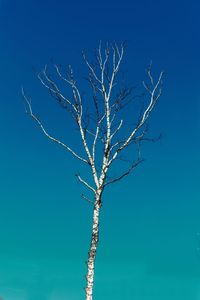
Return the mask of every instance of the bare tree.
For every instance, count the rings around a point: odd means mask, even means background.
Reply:
[[[141,109],[133,123],[127,128],[121,114],[122,110],[125,109],[125,116],[127,117],[126,106],[137,96],[133,94],[134,89],[121,86],[117,80],[120,80],[120,68],[124,54],[124,44],[119,45],[115,44],[107,45],[102,49],[101,42],[98,48],[95,52],[93,63],[89,61],[83,52],[83,58],[88,70],[87,80],[90,87],[91,94],[88,108],[80,91],[71,67],[64,73],[58,65],[54,65],[56,78],[55,80],[49,73],[46,66],[38,76],[40,82],[69,114],[77,126],[85,153],[84,155],[76,150],[72,149],[68,142],[66,143],[52,136],[46,129],[41,121],[33,112],[30,99],[22,88],[22,92],[26,105],[26,111],[37,124],[46,137],[61,146],[84,164],[89,167],[92,180],[92,184],[77,173],[77,180],[86,187],[92,194],[92,198],[88,196],[82,195],[83,198],[93,205],[92,235],[88,254],[87,265],[86,286],[85,291],[87,300],[93,300],[93,295],[94,275],[96,254],[99,237],[99,218],[102,205],[102,197],[105,187],[120,180],[131,173],[142,161],[140,153],[140,145],[142,141],[147,140],[147,122],[162,92],[162,82],[163,72],[161,72],[156,80],[152,77],[151,64],[147,70],[148,83],[143,82],[146,97]],[[123,157],[121,156],[130,145],[135,146],[136,158],[134,154],[128,168],[116,177],[110,176],[110,170],[114,162]],[[63,93],[60,84],[61,82],[67,85],[71,90],[70,97]]]

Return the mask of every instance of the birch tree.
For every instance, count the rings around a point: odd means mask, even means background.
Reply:
[[[46,128],[41,120],[33,110],[30,97],[22,90],[22,94],[26,104],[26,112],[38,126],[42,133],[50,140],[63,148],[82,163],[88,167],[88,175],[90,175],[90,180],[85,179],[81,174],[77,174],[77,180],[86,187],[89,193],[81,196],[93,206],[93,213],[91,233],[91,241],[88,252],[85,294],[85,300],[93,300],[93,293],[96,253],[99,239],[99,221],[103,198],[103,193],[106,187],[121,180],[132,172],[142,161],[140,147],[142,141],[148,140],[147,133],[147,123],[161,95],[163,72],[160,72],[156,78],[152,75],[151,64],[146,71],[147,79],[143,83],[144,92],[146,97],[138,114],[137,119],[134,115],[134,120],[130,126],[126,127],[126,118],[128,113],[131,114],[130,110],[126,109],[127,105],[132,105],[132,100],[138,96],[134,94],[134,89],[120,85],[119,81],[120,75],[120,69],[124,56],[125,44],[113,44],[102,47],[101,43],[96,50],[92,61],[91,62],[83,52],[82,55],[87,71],[87,79],[90,93],[86,102],[74,77],[73,69],[70,65],[66,72],[57,65],[53,65],[54,71],[54,77],[50,75],[46,66],[38,75],[38,79],[51,95],[67,112],[72,121],[78,129],[78,134],[81,140],[84,151],[80,149],[73,149],[70,145],[70,141],[65,142],[52,135]],[[126,153],[129,147],[128,153],[130,162],[126,170],[124,170],[115,177],[111,175],[112,168],[115,163],[120,161],[122,154]],[[68,95],[62,91],[61,82],[71,90]],[[125,111],[125,117],[121,118],[123,108]],[[129,150],[133,146],[132,151]]]

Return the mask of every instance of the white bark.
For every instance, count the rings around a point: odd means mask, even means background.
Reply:
[[[26,111],[37,124],[46,137],[52,141],[60,145],[80,161],[89,166],[93,183],[90,184],[79,175],[77,175],[78,180],[94,195],[94,201],[83,195],[83,198],[93,205],[92,237],[88,254],[86,282],[86,300],[93,300],[93,292],[96,254],[99,237],[99,218],[102,201],[102,194],[105,186],[118,181],[128,175],[143,161],[140,156],[140,142],[144,139],[146,132],[144,127],[161,94],[163,71],[159,75],[157,81],[154,82],[151,72],[151,65],[147,72],[150,84],[143,83],[149,97],[149,100],[140,117],[137,124],[132,127],[128,135],[120,140],[119,136],[119,132],[125,124],[124,120],[119,118],[118,111],[127,104],[127,97],[129,99],[132,89],[129,88],[119,89],[119,95],[112,91],[117,84],[117,77],[124,53],[124,44],[119,47],[115,44],[110,47],[107,45],[103,53],[100,43],[96,58],[97,60],[97,66],[90,63],[83,53],[83,57],[89,71],[88,80],[91,85],[94,103],[94,111],[90,111],[91,120],[95,122],[95,127],[93,126],[88,128],[87,119],[84,114],[84,103],[76,82],[74,79],[72,68],[69,66],[69,73],[67,77],[62,74],[58,66],[55,66],[56,73],[60,79],[70,87],[73,96],[69,97],[63,94],[58,84],[48,75],[46,66],[38,76],[41,83],[59,103],[70,113],[78,128],[85,154],[85,156],[80,155],[65,143],[54,137],[49,134],[38,117],[33,113],[30,99],[27,97],[22,88],[22,94],[25,100],[26,106]],[[132,144],[138,145],[138,158],[131,163],[129,168],[121,173],[115,178],[108,179],[107,173],[115,160],[119,158],[119,154]],[[99,143],[103,143],[103,147],[98,148]],[[91,134],[89,139],[87,133]]]
[[[97,191],[95,199],[96,198],[94,206],[93,215],[92,234],[91,242],[88,254],[87,266],[86,285],[85,292],[86,290],[86,300],[92,300],[93,298],[94,275],[95,265],[96,254],[99,238],[99,218],[101,206],[101,191]]]

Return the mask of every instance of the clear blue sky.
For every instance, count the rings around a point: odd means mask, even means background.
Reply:
[[[85,265],[90,237],[91,218],[92,210],[89,204],[80,198],[82,189],[73,176],[79,169],[79,163],[57,146],[46,139],[25,114],[20,92],[22,83],[31,96],[34,108],[43,119],[53,134],[70,140],[76,146],[76,136],[71,130],[69,120],[64,119],[63,113],[41,87],[34,73],[51,61],[65,65],[71,64],[79,76],[83,69],[81,63],[81,52],[84,48],[89,51],[98,45],[99,41],[127,41],[126,59],[124,65],[128,82],[139,84],[144,78],[146,65],[152,60],[156,75],[162,68],[166,72],[163,95],[151,119],[151,128],[153,133],[163,133],[162,142],[145,146],[143,155],[147,160],[134,174],[117,185],[109,188],[105,194],[101,221],[100,246],[97,257],[96,272],[95,300],[105,299],[164,300],[200,300],[200,256],[197,249],[200,244],[197,234],[200,230],[200,199],[199,194],[200,107],[199,103],[200,91],[200,42],[199,38],[200,18],[200,1],[150,1],[146,0],[128,1],[52,1],[24,0],[12,1],[0,0],[0,85],[1,89],[0,114],[0,133],[1,137],[0,158],[0,200],[0,295],[6,300],[79,300],[84,299],[84,275],[86,271]]]

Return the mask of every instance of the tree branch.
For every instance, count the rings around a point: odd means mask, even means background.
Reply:
[[[138,160],[131,165],[128,169],[128,170],[118,177],[117,177],[106,182],[104,186],[107,186],[108,185],[116,182],[119,181],[131,173],[140,163],[144,161],[143,159],[140,159]]]
[[[111,135],[110,139],[112,140],[112,139],[117,133],[119,131],[123,124],[123,120],[121,120],[117,128],[116,129]]]
[[[77,153],[64,143],[59,140],[60,139],[55,138],[48,133],[41,122],[37,116],[33,113],[31,103],[30,101],[25,94],[23,87],[22,90],[22,94],[27,106],[26,108],[26,112],[38,125],[47,138],[48,138],[54,142],[60,145],[70,152],[70,153],[78,159],[87,164],[89,164],[89,161],[82,157],[77,154]]]
[[[68,106],[72,107],[75,113],[77,113],[77,109],[74,104],[73,104],[71,100],[67,99],[61,92],[55,82],[51,79],[49,75],[47,75],[47,66],[45,66],[44,71],[43,69],[42,73],[44,77],[44,78],[51,86],[48,85],[43,79],[40,72],[38,75],[38,78],[43,86],[49,90],[52,95],[54,95],[59,102],[72,113]]]
[[[81,197],[88,202],[94,205],[95,203],[95,202],[91,200],[83,194],[81,194]]]
[[[145,123],[154,107],[157,101],[160,96],[162,91],[161,86],[159,89],[159,87],[162,81],[162,79],[164,72],[161,72],[157,81],[152,90],[151,90],[148,88],[146,88],[150,95],[150,99],[149,103],[147,107],[143,113],[137,125],[132,131],[128,138],[126,140],[116,151],[112,158],[110,159],[109,164],[110,165],[115,159],[120,152],[134,139],[135,135],[138,131]],[[152,83],[152,80],[150,76],[150,80]],[[149,72],[148,75],[149,77]]]
[[[73,92],[75,92],[74,96],[76,100],[76,94],[78,98],[78,108],[77,108],[79,113],[77,115],[77,123],[79,127],[80,133],[84,148],[88,157],[89,162],[91,167],[94,180],[97,187],[98,187],[99,184],[96,169],[95,164],[92,156],[89,149],[82,123],[83,108],[82,107],[82,101],[80,93],[78,87],[77,87],[75,82],[71,76],[71,80],[67,80],[61,73],[58,67],[58,66],[55,65],[56,70],[61,79],[67,82],[67,83],[71,85]],[[73,73],[71,68],[70,67],[71,75],[72,77],[73,75]]]
[[[76,176],[78,180],[88,188],[95,193],[96,191],[93,187],[89,185],[86,181],[82,179],[80,175],[77,174]]]

